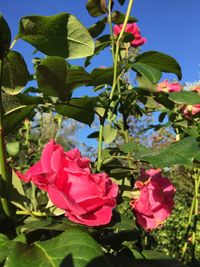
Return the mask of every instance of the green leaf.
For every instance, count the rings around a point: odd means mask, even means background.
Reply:
[[[176,60],[170,56],[160,52],[154,51],[147,51],[149,52],[145,52],[135,58],[135,62],[139,63],[143,63],[148,65],[159,70],[163,72],[172,73],[176,74],[179,80],[182,78],[182,74],[180,66]]]
[[[26,41],[32,45],[40,51],[50,56],[58,56],[72,59],[85,57],[93,54],[94,50],[94,43],[90,35],[87,30],[73,15],[66,13],[61,13],[56,15],[50,16],[31,16],[23,17],[20,22],[19,28],[18,39],[20,38]]]
[[[0,15],[0,60],[2,60],[5,56],[9,50],[11,39],[11,33],[9,27],[7,23],[3,17],[4,16]]]
[[[141,254],[143,258],[144,259],[140,261],[143,262],[145,261],[145,264],[147,261],[149,267],[153,266],[156,267],[182,267],[186,266],[182,264],[177,260],[172,258],[158,251],[154,250],[145,250],[141,252]],[[141,267],[143,266],[142,264]]]
[[[76,229],[72,229],[63,233],[56,237],[46,241],[40,241],[36,242],[30,246],[27,246],[22,243],[18,242],[8,256],[5,265],[7,267],[12,267],[16,266],[17,261],[17,267],[23,267],[27,266],[32,267],[38,266],[53,267],[59,267],[63,266],[72,267],[84,267],[88,266],[95,267],[111,267],[111,266],[101,250],[101,248],[91,236],[85,232]]]
[[[90,34],[93,38],[95,38],[101,34],[104,30],[106,25],[104,17],[103,19],[97,22],[88,28],[88,30]]]
[[[107,84],[112,85],[113,81],[113,74],[114,70],[113,67],[109,67],[111,68],[95,68],[90,74],[93,80],[92,84],[88,84],[91,85],[96,86],[104,84]],[[119,75],[121,71],[121,69],[122,68],[118,67],[117,74]]]
[[[10,156],[14,156],[18,154],[20,149],[19,142],[15,141],[16,142],[10,142],[6,144],[6,148],[7,152]]]
[[[152,82],[143,76],[139,75],[137,75],[137,80],[139,87],[138,89],[144,91],[152,92],[156,92],[157,88],[157,85],[152,83]]]
[[[148,162],[152,164],[157,167],[170,167],[170,166],[179,164],[180,165],[192,166],[193,160],[195,159],[199,161],[200,159],[200,148],[198,142],[192,137],[187,137],[182,140],[171,144],[162,149],[157,151],[140,146],[138,152],[135,152],[135,158],[139,160],[143,160]]]
[[[8,249],[10,245],[11,242],[8,237],[0,233],[0,249],[1,247],[0,252],[0,263],[4,261],[8,253]]]
[[[87,5],[86,3],[86,7],[90,15],[94,17],[100,16],[106,13],[106,1],[104,0],[88,0]]]
[[[84,123],[88,125],[91,125],[94,119],[94,113],[95,115],[94,108],[94,103],[96,98],[88,97],[83,97],[81,98],[74,98],[64,104],[56,104],[55,109],[56,107],[56,112],[58,112],[60,114],[76,120],[80,122]]]
[[[85,63],[85,67],[86,67],[90,64],[90,60],[96,55],[97,55],[103,50],[110,45],[111,41],[110,39],[110,35],[106,35],[102,36],[95,41],[95,49],[94,54],[86,58]]]
[[[69,66],[67,80],[67,90],[71,91],[76,88],[81,86],[86,85],[92,81],[92,79],[89,73],[87,72],[86,72],[84,68],[80,66]]]
[[[190,91],[184,91],[183,89],[183,91],[171,93],[169,95],[169,99],[170,99],[175,103],[180,104],[191,105],[200,104],[200,95],[198,93]]]
[[[70,230],[74,227],[78,228],[77,227],[77,225],[71,222],[64,217],[61,221],[61,219],[57,221],[56,219],[52,220],[52,217],[48,217],[47,219],[39,219],[31,217],[28,217],[24,222],[24,224],[17,227],[17,231],[25,234],[38,230],[60,231]]]
[[[115,139],[117,135],[117,131],[118,133],[117,129],[113,128],[110,124],[106,125],[105,124],[103,132],[103,136],[105,143],[109,144],[113,142]]]
[[[124,22],[125,16],[124,14],[119,12],[120,11],[115,11],[111,13],[111,17],[112,23],[117,24],[123,24]],[[137,22],[137,19],[131,16],[129,16],[128,21],[128,23],[132,23]]]
[[[19,108],[14,110],[15,111],[10,112],[5,115],[4,114],[3,120],[5,128],[5,134],[7,134],[11,133],[13,129],[20,126],[20,123],[26,118],[33,117],[34,114],[33,109],[37,106],[35,105],[32,105],[28,106],[23,106]]]
[[[2,89],[8,94],[13,95],[17,94],[22,90],[29,80],[30,79],[30,75],[28,71],[26,63],[20,53],[14,51],[10,51],[7,55],[4,61],[3,70],[3,74]]]
[[[131,141],[125,144],[120,145],[120,150],[126,153],[130,153],[132,154],[133,152],[138,150],[139,143],[138,145],[138,143],[134,141]]]
[[[53,57],[48,57],[42,60],[40,64],[38,66],[36,70],[36,76],[39,88],[46,96],[54,96],[60,98],[61,100],[65,100],[68,98],[69,92],[67,89],[66,81],[67,79],[67,64],[65,60],[63,58],[59,57],[51,56]]]
[[[2,92],[2,99],[3,107],[5,112],[5,116],[8,113],[23,107],[26,105],[30,105],[43,104],[44,102],[43,98],[41,97],[25,95],[26,94],[20,94],[12,96],[7,94],[4,92]]]
[[[123,5],[124,4],[126,0],[119,0],[117,1],[121,4],[119,5]]]
[[[140,73],[140,75],[144,76],[144,77],[152,83],[155,84],[159,81],[162,75],[162,72],[159,70],[151,66],[144,63],[136,63],[138,62],[134,63],[133,62],[132,69]]]

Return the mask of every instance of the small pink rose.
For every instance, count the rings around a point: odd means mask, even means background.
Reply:
[[[132,42],[131,40],[131,45],[136,47],[142,45],[146,42],[146,38],[142,37],[140,31],[140,30],[136,23],[129,23],[126,25],[125,32],[130,33],[134,36],[134,40]],[[123,25],[124,24],[119,24],[121,25],[115,25],[113,31],[114,29],[114,35],[116,36],[121,32]]]
[[[192,86],[191,89],[192,91],[200,93],[200,84],[199,84]]]
[[[90,226],[96,226],[108,224],[110,222],[112,215],[112,210],[116,205],[116,199],[118,192],[118,186],[110,180],[106,173],[92,174],[89,166],[90,162],[89,159],[81,157],[80,151],[76,148],[64,153],[63,148],[52,140],[45,147],[42,153],[41,159],[28,170],[24,175],[16,171],[17,174],[23,181],[28,182],[32,181],[39,188],[47,192],[50,199],[58,208],[65,210],[65,216],[74,222]]]
[[[142,226],[146,230],[150,230],[155,228],[162,224],[167,218],[171,213],[174,203],[173,199],[175,194],[175,189],[167,177],[162,177],[160,169],[151,169],[146,171],[142,170],[139,179],[135,184],[134,190],[139,192],[139,194],[135,194],[136,197],[131,201],[131,205],[136,216],[138,224]]]
[[[174,82],[170,83],[166,78],[163,82],[159,83],[157,87],[157,91],[161,92],[161,91],[169,93],[172,92],[177,92],[182,90],[182,87],[179,82]]]
[[[195,115],[199,113],[200,113],[200,104],[195,104],[197,105],[184,105],[181,110],[183,114],[186,118],[190,118],[190,117]]]

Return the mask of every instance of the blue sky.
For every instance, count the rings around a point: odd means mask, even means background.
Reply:
[[[200,1],[198,0],[185,1],[181,0],[170,0],[166,1],[154,0],[149,1],[145,0],[135,0],[131,14],[140,20],[138,24],[141,30],[143,36],[147,37],[147,43],[142,47],[142,51],[155,50],[166,53],[176,58],[182,67],[183,75],[182,82],[191,81],[199,80],[200,62],[200,35],[199,30],[200,24],[199,19]],[[19,19],[23,16],[36,14],[41,15],[52,15],[61,12],[66,12],[71,13],[77,17],[85,26],[89,26],[97,21],[99,19],[90,17],[86,9],[85,8],[86,0],[75,0],[71,1],[67,0],[33,0],[0,0],[0,11],[6,19],[11,29],[13,39],[17,32]],[[22,51],[28,64],[30,64],[30,57],[32,57],[32,47],[20,40],[15,46],[15,50]],[[111,65],[111,56],[108,60],[108,55],[105,54],[98,58],[94,62],[95,66],[104,65],[108,66]],[[115,0],[115,9],[123,12],[126,7],[121,8],[117,1]]]
[[[200,79],[200,34],[199,30],[200,26],[199,18],[200,4],[200,0],[194,0],[188,1],[184,0],[170,0],[166,1],[156,0],[135,0],[131,14],[139,20],[138,24],[141,30],[142,35],[147,38],[147,43],[142,46],[142,52],[150,50],[156,50],[170,55],[177,59],[181,66],[183,74],[182,83],[187,82],[192,82]],[[75,15],[87,28],[99,19],[90,17],[85,7],[86,0],[37,0],[0,0],[0,11],[7,21],[11,29],[13,39],[18,31],[18,24],[21,17],[29,15],[53,15],[62,12],[67,12]],[[32,72],[32,66],[31,61],[33,57],[32,53],[35,49],[21,40],[15,45],[14,49],[22,53],[29,67]],[[108,51],[101,54],[101,56],[95,58],[88,70],[101,66],[110,66],[112,63],[111,53]],[[118,4],[117,0],[114,0],[115,4],[114,10],[125,12],[126,6],[122,7]],[[85,140],[85,136],[91,131],[87,127],[80,134],[82,140]],[[90,94],[91,90],[87,88],[82,88],[85,94]],[[76,65],[84,62],[75,60],[74,63]],[[169,78],[173,79],[176,77],[172,74]]]

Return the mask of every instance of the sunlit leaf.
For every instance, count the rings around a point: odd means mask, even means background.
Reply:
[[[170,93],[169,95],[169,99],[171,99],[174,103],[181,104],[191,105],[200,104],[200,95],[198,95],[198,93],[190,91],[185,91],[183,90],[179,92]]]
[[[16,266],[16,261],[18,267],[23,267],[27,266],[32,267],[38,266],[53,267],[59,267],[63,266],[72,267],[86,267],[87,265],[93,267],[111,267],[108,261],[104,255],[99,245],[90,235],[83,231],[76,229],[72,229],[63,233],[56,237],[46,241],[40,241],[36,242],[30,246],[26,246],[24,243],[17,242],[12,250],[9,254],[6,260],[5,267],[12,267]]]
[[[139,73],[151,82],[151,83],[156,84],[160,79],[162,75],[161,71],[160,70],[148,65],[144,63],[136,63],[138,62],[134,63],[133,62],[132,69],[138,72]]]
[[[40,51],[50,56],[58,56],[68,58],[80,58],[88,56],[93,54],[94,48],[94,43],[88,31],[73,15],[66,13],[61,13],[56,15],[50,16],[31,16],[23,17],[20,22],[19,28],[18,39],[20,38],[28,42]]]
[[[30,75],[28,71],[26,63],[20,53],[14,51],[10,51],[4,60],[3,70],[3,74],[2,89],[8,94],[13,95],[17,94],[22,90],[29,80],[30,79]]]
[[[163,53],[155,51],[147,51],[149,52],[145,52],[136,57],[135,60],[138,63],[143,63],[159,70],[163,72],[172,73],[176,74],[179,80],[182,78],[182,74],[180,66],[176,60],[172,57]]]

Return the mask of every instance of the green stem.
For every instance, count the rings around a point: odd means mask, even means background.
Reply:
[[[109,0],[108,7],[108,21],[110,30],[111,40],[111,45],[112,47],[111,46],[112,53],[112,57],[114,62],[115,55],[114,54],[114,39],[113,32],[112,23],[111,12],[112,0]]]
[[[37,211],[30,211],[26,210],[28,211],[24,211],[20,210],[22,211],[16,211],[16,215],[28,215],[40,217],[45,217],[48,215],[46,213]]]
[[[192,234],[192,244],[195,250],[196,234],[196,229],[195,225],[197,224],[198,210],[198,195],[200,183],[200,176],[198,172],[198,177],[196,173],[195,174],[195,184],[194,195],[191,206],[188,219],[186,234],[186,240],[183,246],[182,250],[181,261],[184,259],[188,245],[188,235],[191,228],[193,213],[194,215],[194,226]]]
[[[104,125],[101,121],[100,123],[99,133],[98,148],[98,153],[97,168],[97,172],[99,172],[101,168],[102,162],[102,149],[103,137],[103,133]]]
[[[3,121],[3,115],[4,113],[2,103],[2,87],[3,67],[3,60],[0,60],[0,105],[0,166],[1,180],[0,178],[1,184],[1,196],[0,194],[1,202],[2,206],[5,213],[8,217],[11,217],[11,213],[8,200],[9,181],[10,175],[9,175],[7,163],[6,158],[6,153],[4,136]]]
[[[17,39],[14,39],[10,47],[10,51],[12,49],[17,41]]]
[[[194,176],[195,182],[194,200],[194,212],[193,223],[192,242],[192,262],[195,262],[195,256],[196,240],[196,232],[198,216],[198,194],[199,190],[200,176],[199,172],[196,172]]]
[[[37,210],[37,203],[36,192],[36,188],[35,184],[31,183],[32,192],[32,196],[31,200],[33,207],[34,210]]]
[[[132,7],[134,1],[132,0],[130,0],[128,5],[125,17],[123,24],[122,30],[121,31],[119,35],[117,40],[117,44],[119,44],[120,39],[121,39],[126,28],[126,24],[127,25],[130,14]]]
[[[103,131],[104,125],[107,115],[109,109],[112,102],[116,87],[117,83],[117,75],[118,57],[120,45],[120,41],[122,37],[126,27],[130,14],[133,3],[133,0],[129,0],[129,2],[126,13],[123,26],[121,31],[117,39],[115,53],[113,49],[114,65],[113,82],[109,98],[108,104],[103,117],[101,118],[100,125],[99,135],[98,144],[98,152],[97,169],[98,173],[100,171],[102,162],[102,151],[103,135]],[[110,12],[110,16],[109,20],[111,20],[111,10]],[[114,44],[112,42],[112,49],[113,47],[114,49]],[[111,1],[109,1],[109,5],[111,5]],[[110,24],[112,27],[111,23],[110,21]],[[112,39],[113,37],[113,33],[112,35]],[[112,30],[111,29],[111,34],[112,32]]]

